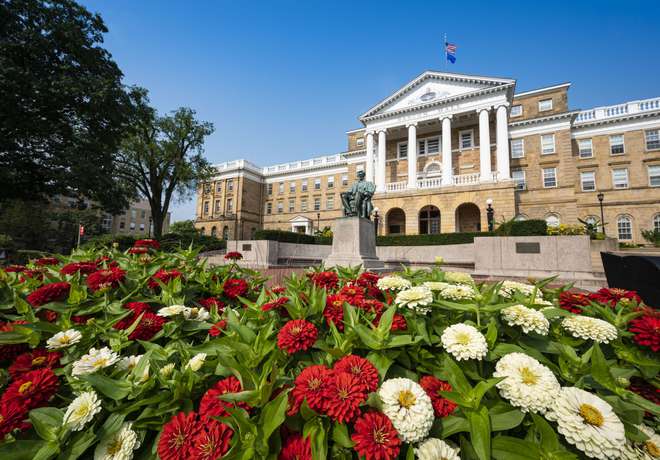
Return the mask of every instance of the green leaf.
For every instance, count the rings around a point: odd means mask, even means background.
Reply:
[[[264,442],[267,442],[271,435],[284,421],[286,417],[286,413],[288,402],[288,392],[285,391],[280,394],[274,399],[265,405],[262,410],[260,417],[260,424],[263,428]]]
[[[355,444],[350,437],[347,425],[335,422],[333,428],[332,438],[333,442],[345,448],[352,448]]]
[[[500,413],[494,413],[493,414],[491,410],[490,416],[492,431],[504,431],[512,429],[520,425],[525,417],[525,414],[519,410],[514,409],[509,411]]]
[[[129,382],[116,380],[100,374],[90,374],[81,376],[81,379],[88,382],[102,394],[114,400],[120,400],[126,397],[131,392],[131,385]]]
[[[33,409],[29,414],[30,420],[38,435],[46,441],[57,441],[59,429],[62,425],[63,413],[60,409],[52,407],[44,407],[42,408]]]
[[[59,455],[58,460],[77,460],[96,440],[96,436],[92,428],[88,430],[78,433],[73,437],[67,441],[65,450]]]
[[[541,456],[541,452],[536,444],[517,438],[506,436],[500,436],[493,439],[492,451],[492,455],[495,460],[538,460]]]
[[[378,371],[380,378],[384,380],[387,373],[387,371],[393,362],[394,361],[382,353],[376,352],[370,352],[365,358],[370,361]]]
[[[593,344],[591,358],[591,375],[599,384],[611,391],[616,392],[617,386],[614,378],[611,374],[608,364],[597,342]]]
[[[470,429],[470,437],[471,443],[477,455],[480,460],[489,460],[491,457],[491,428],[488,410],[484,405],[477,410],[472,410],[466,411],[466,414]]]
[[[455,391],[462,394],[468,394],[472,389],[462,370],[450,356],[449,354],[445,354],[443,360],[442,368],[446,375],[449,382],[454,390]]]
[[[536,429],[540,436],[541,446],[542,450],[548,452],[560,449],[560,443],[557,434],[550,424],[542,417],[533,413],[531,415]]]
[[[488,391],[498,383],[506,377],[500,377],[498,378],[492,378],[485,381],[480,381],[474,388],[471,392],[472,403],[474,404],[474,407],[478,406],[481,402],[481,400],[487,391]]]
[[[33,460],[39,450],[40,450],[47,444],[41,440],[19,440],[14,442],[7,442],[1,445],[0,446],[0,458],[4,459],[21,460]]]
[[[468,432],[470,427],[467,419],[460,417],[451,415],[440,419],[440,427],[441,429],[438,437],[442,438],[446,438],[456,433],[461,432]]]
[[[326,430],[323,422],[320,417],[316,417],[306,422],[303,428],[303,438],[309,437],[312,450],[312,458],[315,460],[325,460],[327,457],[327,447]]]

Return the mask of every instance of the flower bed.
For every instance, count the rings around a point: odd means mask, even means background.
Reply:
[[[260,274],[233,264],[210,268],[197,260],[195,250],[163,254],[155,244],[141,243],[138,250],[81,251],[69,257],[35,261],[26,267],[14,266],[0,270],[0,382],[0,458],[199,459],[355,459],[488,459],[657,458],[660,438],[656,433],[660,406],[657,374],[660,367],[660,317],[631,292],[611,289],[590,295],[549,288],[547,279],[534,285],[506,281],[498,284],[476,284],[468,274],[440,271],[408,271],[384,277],[349,269],[313,271],[302,277],[292,276],[284,285],[267,289]]]

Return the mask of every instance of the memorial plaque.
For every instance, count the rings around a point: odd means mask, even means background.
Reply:
[[[252,245],[250,244],[242,244],[242,251],[251,251],[252,247]]]
[[[540,254],[540,242],[517,242],[516,245],[516,253],[523,254]]]

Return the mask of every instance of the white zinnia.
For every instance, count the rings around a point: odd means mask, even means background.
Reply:
[[[195,372],[199,370],[202,366],[204,363],[207,356],[207,354],[205,353],[198,353],[190,359],[186,366],[188,368]]]
[[[116,352],[112,352],[107,346],[100,349],[91,348],[87,354],[82,356],[79,360],[73,363],[72,375],[81,375],[94,373],[100,369],[111,366],[117,362],[119,358]]]
[[[474,359],[480,360],[485,357],[488,351],[487,343],[485,337],[474,327],[470,325],[462,323],[458,323],[446,328],[442,334],[441,339],[444,348],[459,361],[463,360]]]
[[[524,283],[514,281],[506,280],[503,281],[499,291],[500,295],[506,298],[512,298],[515,293],[520,293],[526,296],[531,296],[534,291],[535,286]],[[542,298],[542,294],[539,289],[537,291],[536,298]]]
[[[444,278],[446,282],[450,283],[465,284],[470,285],[474,283],[473,279],[470,274],[463,272],[445,272],[445,276]]]
[[[433,291],[440,291],[445,288],[451,286],[449,283],[437,281],[427,281],[422,284],[422,285]]]
[[[157,315],[160,316],[165,317],[169,317],[177,315],[183,313],[186,308],[184,305],[170,305],[172,306],[164,307],[158,310]]]
[[[159,372],[162,377],[168,378],[173,372],[175,367],[174,363],[169,363],[162,367]]]
[[[444,441],[436,438],[427,438],[424,442],[420,443],[418,447],[414,449],[417,460],[460,460],[459,451],[461,449],[454,448]]]
[[[144,355],[131,355],[131,356],[123,358],[118,362],[117,367],[118,369],[128,371],[130,374],[139,363],[143,356]],[[140,381],[143,382],[147,380],[149,376],[149,365],[147,364],[142,374]]]
[[[550,322],[540,311],[518,304],[501,310],[501,314],[503,318],[509,326],[518,326],[522,328],[523,332],[527,333],[533,331],[541,335],[548,335]]]
[[[71,402],[67,408],[63,418],[63,424],[69,424],[72,431],[80,431],[93,419],[94,415],[101,411],[101,403],[95,391],[91,391],[87,392],[83,392]]]
[[[624,426],[607,402],[592,393],[573,387],[564,387],[546,414],[546,419],[557,422],[557,431],[563,435],[567,441],[590,457],[601,459],[617,459],[621,457],[626,441]]]
[[[391,421],[403,442],[417,442],[427,437],[434,420],[434,411],[430,398],[425,391],[418,383],[406,378],[394,378],[385,381],[378,390],[378,394],[383,404],[382,411]]]
[[[102,439],[97,446],[94,452],[94,460],[131,460],[134,454],[134,450],[138,449],[140,445],[136,432],[132,430],[132,423],[124,423],[120,429],[113,434]]]
[[[395,301],[398,305],[407,307],[420,313],[424,314],[428,313],[431,309],[428,305],[433,302],[433,296],[432,292],[429,288],[422,286],[418,286],[400,291],[396,296]]]
[[[440,291],[440,297],[447,299],[459,301],[462,300],[471,300],[475,298],[477,294],[475,290],[470,286],[458,284],[459,285],[450,285],[446,287]]]
[[[655,459],[660,458],[660,434],[656,433],[653,429],[647,426],[643,425],[637,425],[635,426],[649,438],[636,446],[638,451],[645,455],[641,458],[648,459]]]
[[[412,286],[410,281],[399,276],[386,276],[377,280],[377,287],[382,290],[398,290],[408,288]]]
[[[615,326],[603,320],[585,316],[574,315],[564,318],[561,324],[563,328],[570,332],[573,337],[591,340],[600,343],[608,343],[617,338],[617,330]]]
[[[535,359],[523,353],[514,352],[506,355],[497,362],[493,377],[505,377],[502,381],[496,384],[502,397],[509,400],[510,404],[519,408],[524,412],[534,412],[543,414],[553,403],[559,394],[561,387],[552,371]]]
[[[201,307],[197,308],[197,307],[193,308],[185,307],[183,311],[182,310],[183,315],[186,320],[199,321],[204,321],[210,318],[210,314],[205,308]]]
[[[77,343],[81,340],[82,334],[78,331],[74,329],[70,329],[65,331],[56,333],[56,334],[47,340],[47,348],[51,350],[65,348]]]

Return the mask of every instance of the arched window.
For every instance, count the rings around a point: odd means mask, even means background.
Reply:
[[[548,214],[545,219],[548,227],[558,227],[560,224],[560,217],[556,214]]]
[[[656,214],[653,219],[653,228],[656,232],[660,232],[660,214]]]
[[[211,230],[211,235],[212,237],[216,237],[217,235],[217,230],[216,226],[213,226]]]
[[[386,221],[385,226],[387,233],[391,235],[398,234],[405,234],[405,223],[406,217],[404,211],[400,208],[392,208],[387,212],[386,217]]]
[[[440,234],[440,210],[435,206],[431,205],[427,205],[422,208],[419,213],[419,234]]]
[[[632,240],[632,221],[631,217],[625,215],[617,217],[617,224],[618,240]]]
[[[425,172],[427,177],[433,177],[440,176],[442,173],[442,167],[440,163],[435,161],[434,161],[427,164],[424,169]]]
[[[201,235],[205,235],[205,228],[203,227],[200,228],[200,233]]]
[[[227,240],[228,240],[229,236],[229,230],[228,226],[224,226],[223,228],[222,235],[222,239]]]

